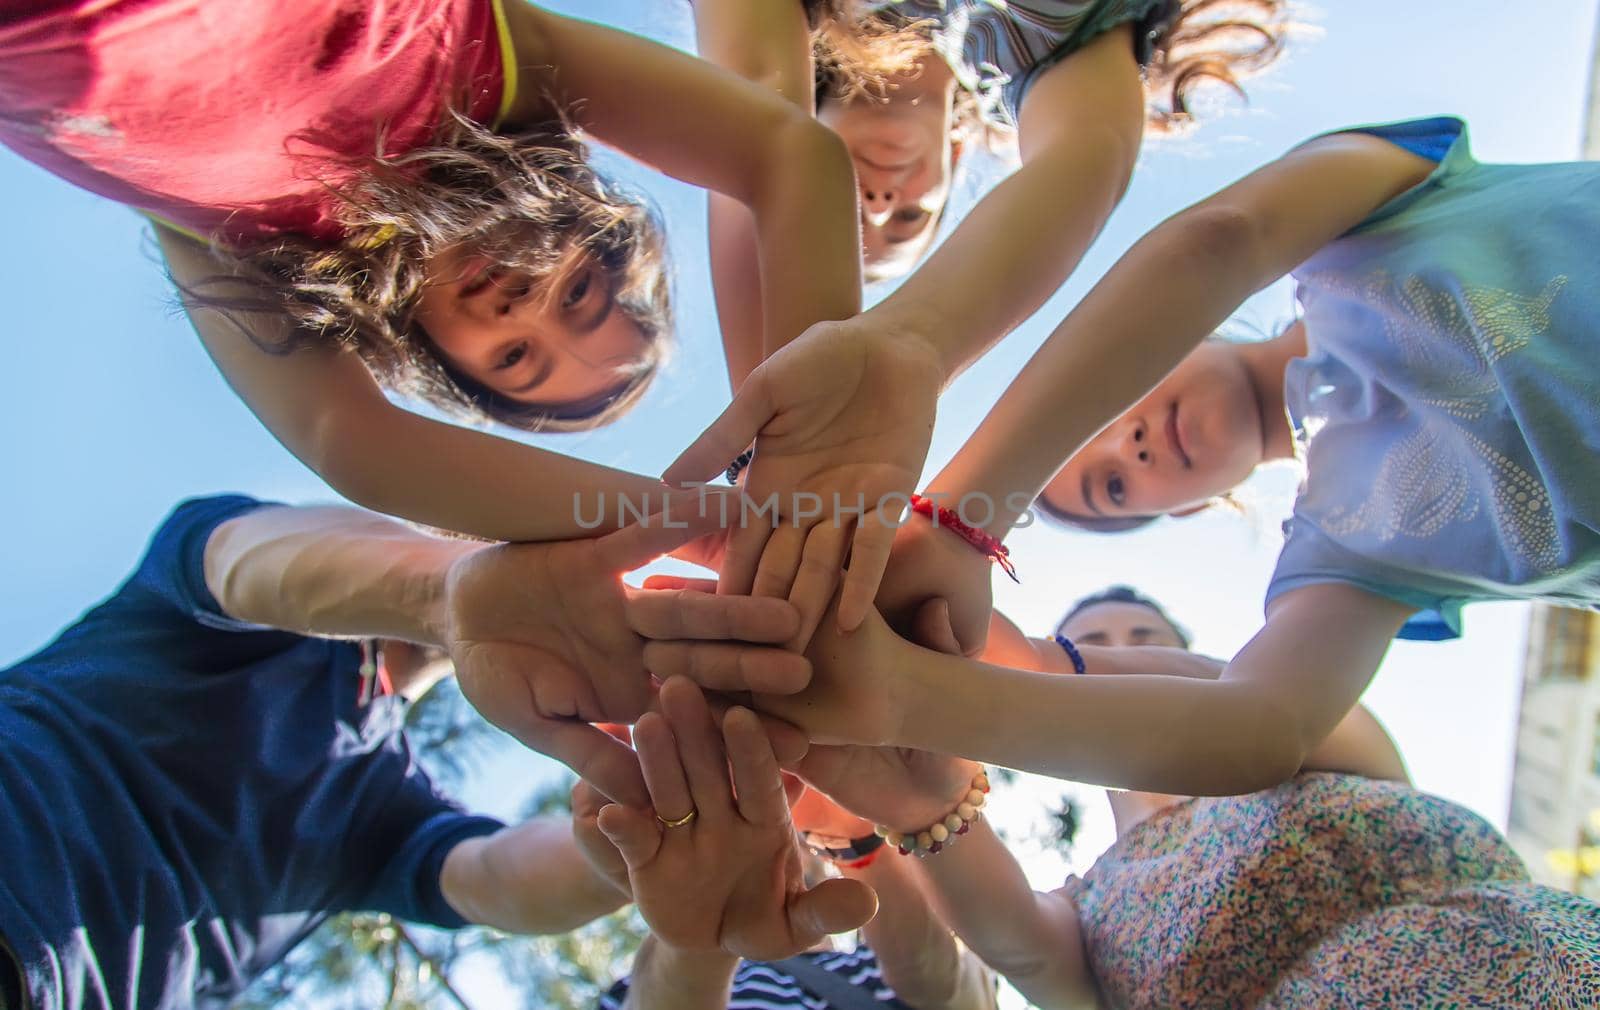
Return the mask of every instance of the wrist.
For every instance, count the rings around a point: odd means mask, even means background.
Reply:
[[[877,829],[885,838],[888,845],[895,847],[901,854],[932,855],[938,853],[968,831],[973,824],[979,820],[986,805],[990,784],[986,771],[979,765],[972,765],[976,770],[951,796],[947,796],[931,817],[913,820],[908,813],[902,827],[890,824],[879,825]]]
[[[944,328],[939,325],[939,315],[926,306],[914,304],[898,297],[898,293],[863,313],[862,321],[870,324],[870,331],[905,354],[913,356],[925,362],[931,374],[936,377],[941,392],[966,365],[939,339]]]
[[[462,919],[474,924],[489,924],[489,918],[485,913],[482,902],[482,895],[495,893],[487,878],[489,871],[486,855],[491,838],[496,836],[469,837],[455,845],[445,857],[440,870],[439,887],[446,902]]]

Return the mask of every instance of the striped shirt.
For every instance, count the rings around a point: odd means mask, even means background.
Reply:
[[[1178,0],[886,0],[875,6],[907,21],[933,20],[933,44],[963,87],[979,96],[985,116],[1004,126],[1015,127],[1023,95],[1038,75],[1106,32],[1127,23],[1135,23],[1136,54],[1141,64],[1148,62],[1155,41],[1179,10]]]
[[[772,964],[747,960],[740,962],[734,978],[728,1010],[835,1010],[830,1004],[808,992],[790,975]],[[877,960],[870,948],[864,945],[853,951],[810,952],[802,956],[854,986],[864,990],[884,1010],[914,1010],[901,1001],[883,980]],[[600,998],[600,1010],[621,1010],[627,996],[629,980],[624,978]]]

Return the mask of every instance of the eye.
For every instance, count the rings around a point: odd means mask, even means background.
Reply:
[[[1126,489],[1123,479],[1117,475],[1113,475],[1106,481],[1106,496],[1108,501],[1118,507],[1124,506],[1126,501]]]
[[[592,288],[592,271],[584,270],[575,280],[568,290],[562,302],[562,309],[572,309],[582,303]]]
[[[494,366],[495,370],[504,370],[513,367],[526,356],[527,348],[526,344],[518,344],[508,350],[499,362]]]

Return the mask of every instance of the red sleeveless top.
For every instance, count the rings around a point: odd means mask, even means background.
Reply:
[[[202,236],[218,232],[241,244],[287,232],[331,242],[339,235],[327,184],[341,180],[326,156],[374,154],[381,134],[386,151],[397,152],[428,143],[450,106],[485,124],[495,123],[514,97],[515,69],[500,0],[0,0],[0,143],[75,185],[147,212]]]

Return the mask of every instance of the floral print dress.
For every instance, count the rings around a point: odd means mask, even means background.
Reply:
[[[1561,1010],[1600,1007],[1600,904],[1530,882],[1524,865],[1494,828],[1466,809],[1405,785],[1345,775],[1306,773],[1277,788],[1245,796],[1186,800],[1134,827],[1065,890],[1077,902],[1091,965],[1107,1007],[1143,1010],[1375,1008],[1395,1010],[1491,1007]]]

